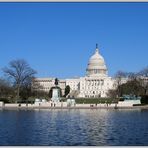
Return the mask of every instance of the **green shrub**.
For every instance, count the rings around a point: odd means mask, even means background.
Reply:
[[[31,104],[35,102],[31,100],[18,100],[17,103],[22,103],[27,104],[25,103],[30,104]]]
[[[10,103],[9,99],[5,98],[0,98],[0,101],[3,101],[5,103]]]
[[[124,98],[120,98],[119,101],[124,101]]]
[[[142,106],[147,104],[133,104],[133,106]]]
[[[62,97],[60,100],[60,102],[66,102],[67,100],[67,98]]]
[[[77,104],[84,104],[82,103],[87,104],[94,104],[107,103],[109,104],[115,102],[113,99],[109,98],[76,98],[75,100]]]
[[[141,104],[148,104],[148,95],[144,95],[142,96],[141,97]]]

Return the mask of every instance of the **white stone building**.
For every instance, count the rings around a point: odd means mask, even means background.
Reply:
[[[86,72],[86,76],[84,77],[68,79],[59,79],[59,86],[62,90],[62,94],[64,94],[64,90],[67,85],[69,85],[71,90],[69,95],[72,97],[84,97],[91,98],[106,97],[107,95],[108,90],[111,89],[115,88],[114,82],[116,81],[112,78],[108,76],[108,72],[104,59],[99,52],[98,48],[96,45],[96,49],[94,54],[90,57],[87,67]],[[42,90],[48,92],[49,92],[50,88],[54,86],[54,82],[55,78],[35,78],[33,82],[33,90]]]
[[[32,87],[32,91],[44,91],[48,93],[50,91],[51,87],[56,86],[54,85],[55,79],[56,78],[36,78],[33,80]],[[65,89],[66,85],[65,81],[66,83],[66,81],[62,79],[59,80],[59,85],[58,85],[61,89],[62,90],[62,94],[64,94]]]

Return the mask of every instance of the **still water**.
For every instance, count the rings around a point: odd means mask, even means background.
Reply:
[[[65,146],[65,145],[69,146],[73,145],[74,146],[78,145],[81,146],[102,146],[121,145],[125,146],[134,145],[132,146],[141,145],[148,145],[148,110],[118,110],[96,109],[67,109],[59,110],[61,109],[54,110],[45,110],[0,110],[0,146],[8,146],[10,145],[15,146],[19,145],[20,146],[32,146],[36,145],[41,146]]]

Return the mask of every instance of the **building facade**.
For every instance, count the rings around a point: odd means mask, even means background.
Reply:
[[[59,79],[59,87],[61,88],[62,92],[63,96],[64,95],[64,91],[66,86],[69,85],[70,87],[70,91],[69,96],[72,97],[98,98],[99,97],[107,97],[107,94],[108,90],[116,88],[115,87],[115,80],[112,78],[108,76],[108,70],[104,59],[100,53],[98,48],[96,44],[96,46],[95,53],[90,57],[86,70],[86,76],[84,77],[75,78],[67,79]],[[36,78],[33,80],[33,84],[32,87],[33,91],[37,90],[41,90],[47,92],[49,92],[52,86],[53,87],[54,86],[54,82],[55,78]]]

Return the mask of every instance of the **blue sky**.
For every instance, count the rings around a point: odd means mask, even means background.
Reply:
[[[97,42],[100,49],[100,52],[105,59],[109,75],[112,76],[119,70],[130,72],[130,71],[135,72],[140,70],[148,65],[148,3],[0,3],[0,69],[8,65],[9,61],[16,59],[25,59],[30,65],[33,68],[38,71],[37,77],[48,77],[69,78],[77,76],[84,76],[88,61],[90,56],[94,53],[96,44]],[[0,75],[3,75],[1,70]]]

